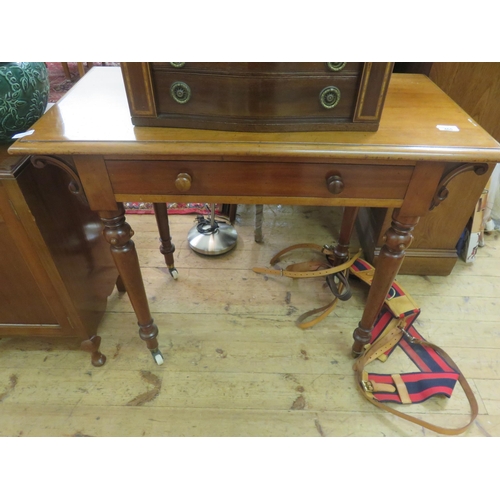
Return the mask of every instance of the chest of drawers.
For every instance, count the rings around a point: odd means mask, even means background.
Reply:
[[[139,126],[164,126],[168,127],[260,132],[351,130],[377,131],[392,70],[394,63],[158,63],[121,63],[123,77],[133,124]]]

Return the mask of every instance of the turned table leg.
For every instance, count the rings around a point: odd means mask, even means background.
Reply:
[[[126,289],[122,279],[120,275],[119,275],[116,281],[116,285],[117,289],[120,293],[126,293]]]
[[[337,244],[333,249],[333,255],[328,255],[328,260],[333,267],[339,266],[349,260],[349,251],[350,243],[355,223],[359,209],[358,207],[345,207],[342,220],[339,238]],[[351,298],[352,294],[349,282],[348,283],[349,269],[327,276],[326,281],[332,292],[339,300],[345,301]]]
[[[406,250],[413,240],[412,232],[419,219],[418,217],[399,217],[399,210],[395,210],[391,226],[384,235],[385,243],[380,252],[375,272],[362,318],[358,326],[353,332],[354,343],[352,349],[353,356],[357,358],[363,351],[363,346],[370,342],[372,329],[383,306],[385,299],[400,268],[404,258]]]
[[[337,266],[349,260],[349,249],[356,219],[359,211],[359,207],[345,207],[342,220],[339,239],[334,249],[334,260],[333,265]]]
[[[111,246],[111,252],[125,288],[127,292],[138,320],[140,338],[146,342],[147,347],[151,352],[157,364],[163,364],[163,357],[159,350],[157,341],[158,329],[151,315],[142,277],[138,258],[134,243],[131,239],[134,233],[125,219],[123,204],[118,202],[119,211],[107,212],[100,212],[99,214],[104,225],[104,234],[105,238]]]
[[[166,203],[153,203],[155,215],[159,232],[161,245],[160,246],[160,251],[164,256],[167,267],[171,276],[176,280],[178,276],[178,272],[175,267],[173,254],[175,250],[175,246],[171,242],[170,230],[169,225],[167,208]]]
[[[255,205],[255,217],[254,234],[254,238],[255,242],[260,243],[263,241],[262,229],[263,219],[263,206],[262,204],[259,204]]]

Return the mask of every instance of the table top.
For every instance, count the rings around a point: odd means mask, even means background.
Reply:
[[[236,132],[158,127],[137,127],[132,124],[120,68],[112,67],[95,67],[78,83],[32,127],[33,133],[18,140],[9,149],[10,154],[36,154],[75,155],[94,154],[112,156],[139,156],[152,155],[209,157],[215,159],[246,157],[295,157],[326,159],[333,158],[408,161],[500,162],[500,145],[425,75],[397,74],[392,75],[379,130],[375,132],[353,132],[349,131],[268,133]]]

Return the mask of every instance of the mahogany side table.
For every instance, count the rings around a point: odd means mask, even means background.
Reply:
[[[105,226],[104,233],[137,317],[140,335],[159,364],[163,361],[158,348],[158,329],[151,316],[130,227],[125,220],[123,201],[133,200],[157,203],[185,201],[236,204],[284,204],[346,207],[337,254],[339,261],[345,258],[358,207],[385,207],[394,209],[391,226],[387,229],[364,312],[354,332],[353,354],[358,355],[369,341],[371,330],[412,239],[412,230],[421,218],[445,199],[449,181],[466,170],[487,178],[500,158],[500,145],[442,91],[424,75],[394,74],[391,80],[379,129],[375,132],[326,132],[260,133],[132,126],[120,68],[99,68],[95,67],[33,126],[34,132],[13,144],[8,151],[16,155],[30,155],[37,166],[60,163],[66,166],[80,183],[91,208],[98,212]]]

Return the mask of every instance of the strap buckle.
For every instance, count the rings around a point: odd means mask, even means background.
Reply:
[[[364,391],[367,392],[373,393],[374,392],[374,388],[373,384],[370,380],[364,381],[365,380],[361,381],[361,385]]]
[[[418,339],[414,337],[402,327],[400,327],[401,330],[405,337],[408,342],[412,343],[412,344],[417,342]]]
[[[385,300],[388,301],[392,300],[396,295],[396,291],[394,287],[392,285],[388,293],[388,295]]]

